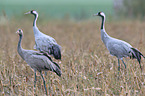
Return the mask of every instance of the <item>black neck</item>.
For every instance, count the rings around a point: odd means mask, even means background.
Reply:
[[[103,15],[102,17],[101,15],[102,19],[101,29],[105,29],[104,28],[105,19]]]
[[[33,26],[36,26],[36,22],[38,17],[36,14],[33,14],[35,18],[34,17]]]

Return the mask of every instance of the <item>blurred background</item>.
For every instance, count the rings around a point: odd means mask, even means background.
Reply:
[[[6,16],[9,18],[14,18],[21,19],[24,15],[24,13],[28,11],[33,9],[38,11],[41,16],[41,18],[46,17],[44,18],[48,20],[57,19],[66,19],[81,20],[88,19],[92,18],[92,14],[93,14],[99,11],[104,11],[107,15],[111,17],[114,16],[127,16],[133,18],[144,18],[145,12],[144,13],[145,7],[145,1],[143,0],[78,0],[40,0],[0,0],[0,14],[2,19],[3,17],[1,16]]]
[[[6,0],[0,0],[1,1],[0,6],[0,11],[1,15],[5,15],[9,17],[10,18],[14,18],[18,17],[19,18],[23,17],[24,13],[28,11],[33,9],[38,11],[41,16],[41,18],[44,17],[49,20],[52,19],[65,19],[63,18],[70,19],[80,20],[84,19],[88,19],[93,16],[91,15],[99,11],[103,11],[109,15],[113,14],[113,0],[79,0],[40,0],[10,0],[12,1]]]

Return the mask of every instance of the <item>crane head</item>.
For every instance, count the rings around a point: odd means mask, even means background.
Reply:
[[[105,13],[101,11],[102,12],[97,12],[99,13],[92,15],[94,16],[98,16],[105,17]]]
[[[24,14],[29,14],[38,15],[37,11],[36,10],[32,10],[26,13]]]
[[[23,33],[22,29],[18,29],[16,33],[17,33],[22,36],[23,34]]]

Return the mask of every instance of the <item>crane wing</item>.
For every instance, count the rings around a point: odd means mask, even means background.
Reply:
[[[33,53],[35,54],[31,54],[26,60],[26,61],[33,69],[37,69],[39,71],[44,70],[48,70],[53,71],[55,69],[53,63],[45,56],[41,54],[39,54]]]
[[[116,39],[118,40],[114,40],[107,43],[107,49],[109,50],[110,54],[119,58],[124,57],[126,57],[130,55],[129,51],[130,52],[131,51],[131,47],[129,46],[132,46],[124,41],[120,40]]]
[[[49,39],[41,37],[42,38],[37,38],[35,39],[36,45],[36,49],[39,50],[47,51],[48,53],[49,49],[51,49],[53,44],[52,43]]]
[[[57,44],[55,40],[51,37],[47,36],[44,35],[43,37],[39,37],[35,38],[36,45],[35,45],[37,50],[39,50],[43,52],[43,51],[47,52],[51,55],[55,57],[53,58],[60,59],[61,59],[61,49],[60,45]]]

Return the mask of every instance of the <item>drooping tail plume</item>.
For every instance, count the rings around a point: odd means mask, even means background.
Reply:
[[[42,54],[44,55],[55,65],[55,69],[52,70],[55,72],[60,78],[61,76],[61,70],[60,66],[51,59],[51,57],[50,57],[45,53]]]
[[[59,46],[58,45],[54,45],[52,49],[54,51],[52,53],[55,59],[60,59],[61,61],[61,51]]]
[[[53,70],[60,78],[61,76],[61,71],[60,67],[57,63],[53,62],[55,65],[55,69]]]
[[[140,65],[141,71],[142,69],[141,64],[140,64],[141,60],[141,56],[145,58],[145,57],[138,49],[132,48],[131,47],[132,51],[131,50],[132,56],[131,57],[132,59],[136,58]]]

